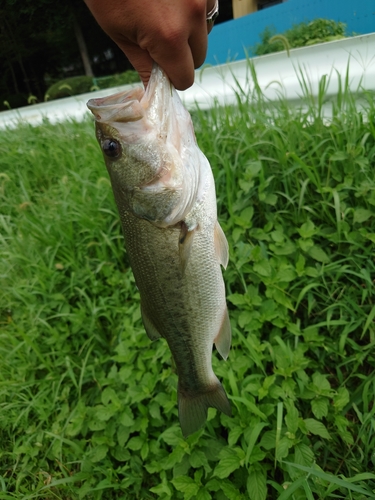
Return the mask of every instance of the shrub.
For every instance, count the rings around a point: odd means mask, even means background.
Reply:
[[[111,76],[100,77],[96,79],[97,85],[100,89],[108,88],[122,85],[140,82],[140,79],[137,71],[133,70],[129,70],[119,74],[109,75]]]
[[[86,76],[76,76],[62,80],[61,80],[53,84],[47,91],[45,95],[45,100],[51,100],[69,96],[81,94],[89,91],[93,85],[93,78]]]
[[[94,90],[103,89],[128,84],[140,81],[138,73],[133,70],[129,70],[122,73],[99,78],[94,78],[87,76],[77,76],[58,81],[51,86],[47,91],[45,95],[45,100],[51,100],[85,93]]]
[[[291,28],[280,35],[287,40],[286,41],[290,48],[297,48],[335,40],[341,39],[346,37],[346,25],[343,23],[325,19],[316,19],[312,21],[296,24]],[[275,28],[271,27],[266,27],[264,31],[260,34],[261,42],[250,48],[253,54],[259,56],[284,50],[286,44],[279,38],[280,34],[276,34]]]

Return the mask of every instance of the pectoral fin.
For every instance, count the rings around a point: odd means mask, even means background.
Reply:
[[[225,361],[228,357],[229,353],[231,344],[231,327],[228,312],[226,308],[223,318],[222,324],[218,334],[217,335],[214,340],[215,345],[217,350]]]
[[[145,308],[144,308],[141,303],[141,314],[143,323],[147,334],[150,340],[152,341],[156,340],[161,337],[161,335],[154,325],[148,314],[146,313]]]
[[[179,236],[179,254],[181,266],[182,273],[184,273],[185,269],[191,253],[192,245],[196,228],[192,230],[189,230],[186,224],[183,221],[181,224],[181,228]]]
[[[218,222],[216,222],[214,232],[214,236],[215,252],[219,262],[225,269],[227,267],[229,259],[229,248],[227,240],[225,235],[221,227]]]

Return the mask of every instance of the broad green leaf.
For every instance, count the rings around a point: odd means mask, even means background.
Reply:
[[[277,272],[275,277],[275,281],[278,282],[283,282],[287,283],[293,281],[296,277],[296,273],[293,268],[285,268],[287,269],[282,269]]]
[[[236,293],[228,296],[227,295],[227,300],[236,306],[240,306],[246,304],[247,302],[246,296],[241,294]]]
[[[295,462],[300,465],[309,466],[313,463],[314,459],[314,454],[311,448],[310,448],[306,445],[302,443],[300,443],[295,445],[294,449],[295,455]]]
[[[296,249],[295,245],[292,241],[288,240],[280,244],[276,245],[270,244],[270,248],[273,252],[275,255],[284,256],[290,255],[294,253]]]
[[[233,483],[232,483],[228,480],[222,480],[220,484],[221,488],[221,489],[226,496],[229,500],[242,500],[242,496],[239,490],[235,487]]]
[[[209,493],[205,487],[201,487],[198,492],[196,498],[196,500],[211,500],[212,498],[211,494]]]
[[[349,403],[350,399],[349,391],[344,387],[340,387],[337,392],[336,396],[334,396],[333,401],[334,406],[336,410],[338,412],[342,411],[345,406]]]
[[[289,452],[290,445],[290,441],[285,437],[283,437],[278,443],[276,449],[276,460],[280,461],[288,456]]]
[[[144,438],[140,436],[133,436],[128,442],[126,447],[133,451],[137,451],[141,449],[143,445],[144,441]]]
[[[249,178],[256,177],[262,169],[262,164],[260,160],[255,160],[250,162],[249,162],[245,165],[244,169],[246,177],[247,178]]]
[[[95,463],[100,461],[106,457],[108,450],[108,446],[104,444],[102,444],[95,447],[94,447],[90,453],[90,457],[91,461]]]
[[[267,452],[262,451],[258,445],[255,445],[252,450],[251,454],[249,458],[248,463],[252,465],[263,461],[267,454],[265,453]]]
[[[177,464],[180,463],[185,454],[185,450],[180,446],[176,446],[161,462],[165,470],[168,470],[172,468]]]
[[[290,433],[294,434],[297,432],[299,419],[299,414],[297,409],[293,406],[288,410],[286,417],[285,415],[285,422]]]
[[[210,472],[211,468],[209,464],[206,456],[201,450],[197,450],[195,449],[192,453],[189,458],[190,464],[193,468],[198,468],[203,466],[206,471],[206,472]]]
[[[292,303],[290,299],[284,291],[277,288],[268,288],[267,292],[269,291],[276,302],[277,302],[290,310],[294,311],[294,308]]]
[[[164,431],[160,436],[160,437],[163,441],[169,445],[174,446],[175,446],[181,442],[182,438],[181,430],[177,427],[170,427]]]
[[[327,416],[328,412],[329,401],[328,398],[323,397],[319,397],[317,398],[312,400],[311,402],[311,406],[314,416],[319,420],[323,419],[322,418]]]
[[[320,393],[324,391],[330,391],[331,387],[329,381],[327,380],[327,376],[320,373],[314,373],[312,379],[313,377],[313,382],[319,392]]]
[[[305,266],[306,260],[302,254],[300,253],[297,260],[296,265],[296,270],[299,276],[303,273]]]
[[[131,456],[130,452],[125,448],[122,446],[117,445],[113,450],[112,448],[111,453],[115,458],[115,459],[121,462],[130,460]]]
[[[229,476],[233,471],[241,467],[242,461],[239,455],[236,450],[227,447],[223,449],[220,453],[220,460],[213,473],[214,476],[221,478],[225,478]]]
[[[301,237],[305,239],[310,238],[316,233],[316,231],[314,223],[309,219],[309,220],[304,223],[299,229],[298,231]]]
[[[247,490],[250,500],[266,500],[267,496],[266,476],[263,470],[251,470],[249,476],[247,480]]]
[[[101,397],[102,403],[107,406],[110,401],[114,403],[114,405],[118,407],[118,409],[121,405],[121,402],[118,395],[116,393],[111,387],[106,387],[103,391]]]
[[[276,444],[276,433],[275,429],[270,431],[266,431],[263,435],[260,442],[260,446],[265,449],[268,450],[275,448]]]
[[[308,254],[315,260],[322,263],[328,263],[330,259],[329,258],[325,251],[320,247],[316,245],[314,245],[308,250]]]
[[[348,159],[348,154],[344,151],[342,151],[338,150],[340,151],[335,151],[330,157],[330,161],[343,161]]]
[[[172,492],[170,488],[166,482],[163,482],[158,485],[150,488],[150,491],[153,493],[157,494],[158,496],[162,496],[162,494],[164,494],[168,495],[169,499],[172,495]]]
[[[317,435],[325,439],[331,439],[331,438],[326,428],[323,423],[311,418],[307,418],[309,419],[304,419],[304,422],[308,431],[315,435]]]
[[[278,196],[273,193],[267,193],[265,196],[263,201],[267,204],[274,206],[276,205],[278,200]]]
[[[250,206],[246,208],[240,213],[240,219],[246,223],[250,223],[248,222],[252,219],[254,212],[254,207],[252,206]]]
[[[97,405],[94,410],[94,416],[93,414],[94,419],[97,419],[101,421],[108,421],[117,411],[117,407],[112,404],[107,405],[109,406]]]
[[[147,440],[143,443],[141,450],[141,453],[140,453],[142,460],[146,460],[147,457],[149,453],[149,444]]]
[[[271,232],[270,235],[273,241],[277,243],[281,243],[285,240],[285,236],[283,231],[282,229],[278,229],[276,230]]]
[[[173,477],[185,476],[188,475],[188,472],[191,467],[190,464],[188,455],[183,455],[182,460],[173,467]]]
[[[86,413],[87,409],[82,399],[77,405],[75,409],[67,427],[66,434],[73,437],[79,433],[86,418]]]
[[[197,495],[198,491],[199,491],[200,487],[192,478],[185,476],[181,476],[176,478],[171,481],[174,487],[179,491],[184,492],[184,500],[189,500]]]
[[[371,217],[375,215],[372,211],[364,208],[356,208],[353,213],[353,221],[354,223],[358,223],[360,224],[366,221]]]
[[[128,438],[129,438],[130,432],[129,428],[122,426],[124,425],[119,425],[117,432],[117,438],[119,446],[123,447]]]
[[[132,427],[134,424],[134,420],[132,412],[130,408],[129,408],[124,411],[121,414],[118,418],[118,422],[124,426],[125,427]]]
[[[255,263],[254,262],[253,268],[255,272],[262,276],[266,277],[271,276],[272,272],[272,268],[269,261],[265,259],[263,259],[259,261]]]

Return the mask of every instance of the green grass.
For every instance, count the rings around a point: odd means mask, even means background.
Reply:
[[[214,356],[213,364],[233,404],[232,419],[211,409],[206,427],[186,440],[182,438],[177,416],[175,372],[165,340],[150,343],[140,321],[139,298],[123,246],[119,221],[105,168],[94,135],[92,123],[45,124],[36,128],[24,126],[0,135],[0,499],[199,499],[358,499],[375,498],[375,326],[375,250],[375,109],[373,96],[368,95],[365,109],[357,112],[346,84],[332,104],[333,116],[329,124],[321,116],[325,85],[316,103],[309,95],[303,112],[282,103],[272,108],[256,89],[253,95],[239,101],[237,107],[193,113],[198,141],[209,159],[215,175],[220,220],[230,243],[230,264],[224,274],[233,331],[233,346],[227,363]]]

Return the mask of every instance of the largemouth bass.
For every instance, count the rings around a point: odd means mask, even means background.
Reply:
[[[211,362],[213,342],[223,358],[227,358],[231,342],[231,331],[225,297],[225,291],[220,265],[226,267],[228,260],[228,243],[217,220],[216,197],[213,175],[208,161],[197,145],[190,116],[167,77],[155,64],[146,90],[139,88],[102,98],[89,100],[88,106],[96,118],[96,135],[104,156],[121,220],[127,252],[141,299],[141,310],[144,327],[150,339],[165,338],[172,353],[178,374],[178,407],[180,424],[185,437],[203,426],[206,420],[208,407],[213,407],[230,416],[231,408],[223,387],[212,370]]]

